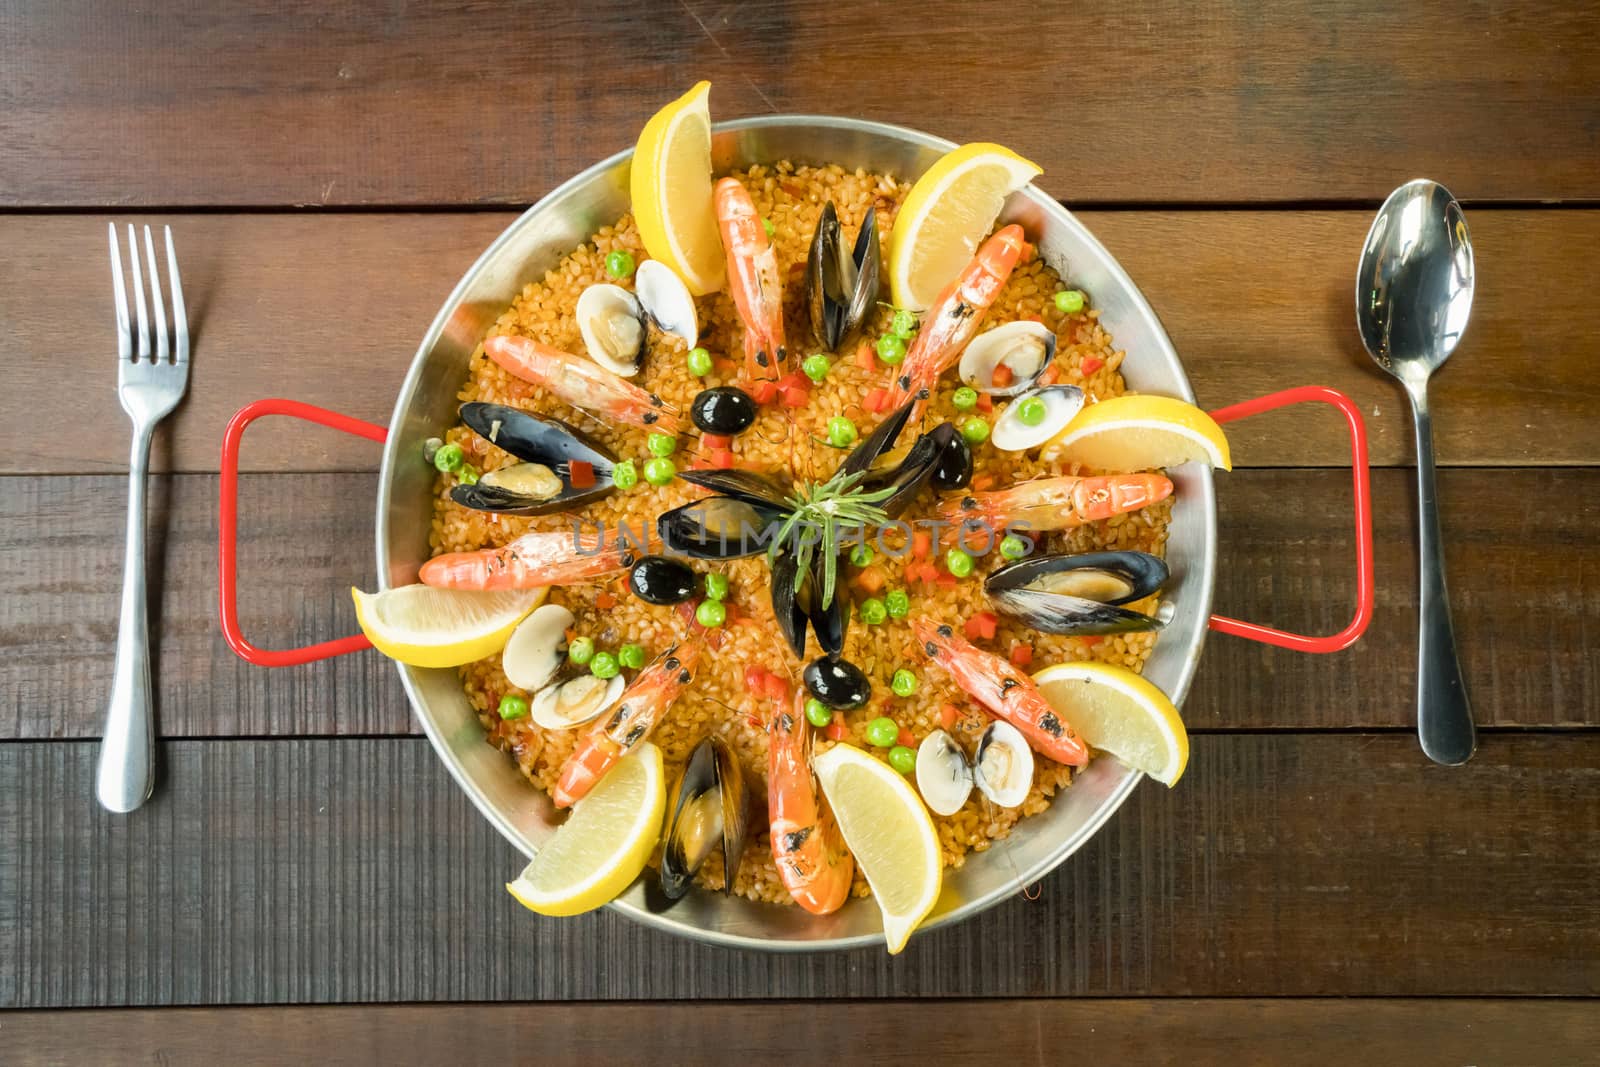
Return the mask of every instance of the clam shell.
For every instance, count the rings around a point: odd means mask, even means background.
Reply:
[[[636,299],[645,315],[660,331],[681,337],[689,348],[694,348],[698,339],[698,321],[693,297],[680,277],[668,265],[656,260],[647,260],[639,264],[634,279]]]
[[[1041,323],[1025,319],[1003,324],[974,338],[963,351],[957,372],[964,383],[981,392],[1001,397],[1015,395],[1031,388],[1055,355],[1057,344],[1055,333]],[[1003,388],[993,385],[994,369],[1003,363],[1013,372],[1012,382]]]
[[[575,312],[587,353],[597,364],[622,377],[631,377],[638,373],[645,349],[647,320],[639,299],[625,288],[611,284],[595,284],[585,289],[578,299]]]
[[[1022,451],[1043,445],[1054,437],[1071,422],[1084,405],[1084,393],[1079,387],[1070,385],[1052,385],[1018,394],[995,421],[991,438],[996,448],[1005,451]],[[1045,404],[1045,417],[1036,425],[1029,425],[1020,418],[1023,403],[1035,397]]]
[[[547,686],[536,694],[530,705],[531,717],[536,724],[546,729],[563,730],[577,727],[593,720],[608,710],[620,700],[626,684],[620,674],[604,681],[591,674],[585,673]]]
[[[567,644],[566,631],[575,621],[572,613],[564,606],[544,603],[518,625],[507,642],[502,655],[502,668],[511,684],[527,692],[537,692],[554,677],[564,661]]]
[[[1014,808],[1022,804],[1032,787],[1035,761],[1026,739],[1018,729],[1005,721],[997,719],[991,722],[980,738],[973,762],[974,785],[991,801],[1002,808]]]
[[[915,766],[916,783],[926,806],[938,816],[953,816],[964,806],[974,787],[972,769],[962,748],[949,733],[941,729],[928,734],[918,747]]]

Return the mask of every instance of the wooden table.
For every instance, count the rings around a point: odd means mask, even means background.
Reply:
[[[1600,342],[1592,296],[1600,194],[1600,13],[1586,5],[1336,4],[979,7],[955,0],[898,6],[685,0],[677,5],[330,5],[304,0],[128,7],[62,0],[0,5],[0,533],[0,1005],[0,1060],[16,1062],[325,1058],[757,1059],[802,1046],[907,1060],[941,1052],[1042,1062],[1107,1054],[1098,1061],[1578,1063],[1599,1037],[1600,879]],[[472,809],[422,738],[391,665],[372,653],[273,673],[244,666],[221,643],[214,604],[218,442],[228,414],[259,395],[294,396],[383,422],[418,339],[456,279],[515,212],[588,163],[629,145],[648,114],[701,76],[712,80],[714,113],[845,112],[1020,148],[1136,278],[1167,325],[1203,403],[1215,406],[1294,384],[1329,383],[1358,398],[1372,435],[1379,600],[1370,633],[1348,653],[1312,658],[1216,636],[1183,711],[1194,737],[1190,773],[1171,793],[1147,783],[1095,840],[1026,898],[914,941],[905,954],[760,955],[702,948],[603,913],[551,922],[524,913],[499,887],[519,858]],[[1354,260],[1374,208],[1391,187],[1423,173],[1466,200],[1481,275],[1471,328],[1435,391],[1445,534],[1456,619],[1483,740],[1471,765],[1445,770],[1422,758],[1413,735],[1416,584],[1411,430],[1402,395],[1362,354],[1350,312]],[[97,811],[91,785],[115,637],[127,430],[114,396],[106,218],[173,226],[197,334],[189,400],[158,436],[150,539],[164,778],[154,802],[129,818]],[[1332,414],[1254,419],[1234,435],[1240,469],[1222,478],[1218,610],[1317,632],[1343,625],[1354,594],[1346,443]],[[377,454],[367,443],[264,424],[246,446],[246,628],[267,643],[311,642],[353,629],[347,586],[374,586],[370,530]]]

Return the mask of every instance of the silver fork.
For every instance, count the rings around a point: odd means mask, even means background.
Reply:
[[[151,795],[154,779],[154,743],[153,702],[149,656],[145,567],[145,487],[151,439],[156,425],[178,405],[186,390],[189,368],[189,335],[178,267],[169,226],[165,229],[167,267],[172,299],[175,351],[171,349],[154,245],[148,225],[143,228],[151,304],[154,311],[154,349],[137,238],[131,223],[126,230],[137,320],[137,335],[131,324],[116,225],[108,224],[118,335],[118,397],[133,426],[123,585],[113,684],[98,767],[97,794],[101,805],[112,812],[133,812]]]

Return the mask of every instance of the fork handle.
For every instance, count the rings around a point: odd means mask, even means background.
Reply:
[[[98,768],[97,793],[100,804],[110,812],[127,813],[139,808],[151,794],[154,780],[154,740],[151,675],[149,657],[145,563],[146,479],[153,424],[137,425],[131,450],[124,569],[119,628],[112,688]]]

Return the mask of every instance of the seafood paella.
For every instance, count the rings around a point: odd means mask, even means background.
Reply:
[[[1175,708],[1139,674],[1163,624],[1164,546],[1174,485],[1158,467],[1195,458],[1227,466],[1221,433],[1188,404],[1126,395],[1118,351],[1086,294],[1037,256],[1021,225],[995,225],[1005,196],[1039,169],[996,145],[966,145],[920,178],[787,162],[714,176],[700,134],[704,84],[651,120],[634,159],[633,211],[596,232],[520,293],[489,331],[459,391],[460,421],[429,442],[421,459],[438,468],[430,558],[411,591],[469,598],[455,618],[492,617],[456,668],[487,735],[555,805],[575,813],[511,888],[534,909],[562,915],[599,905],[643,874],[666,899],[717,891],[826,915],[854,897],[877,896],[893,952],[934,904],[940,870],[1002,843],[1015,822],[1044,810],[1089,759],[1120,757],[1171,784],[1188,752]],[[1151,424],[1192,447],[1150,452]]]

